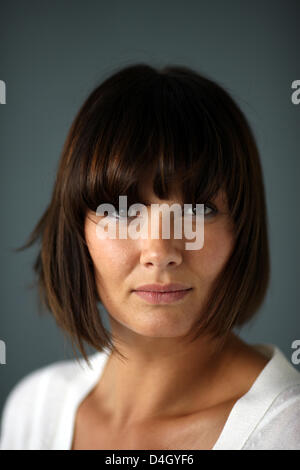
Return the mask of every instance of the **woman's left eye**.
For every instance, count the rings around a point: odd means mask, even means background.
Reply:
[[[203,214],[203,209],[205,213],[205,208],[211,209],[209,210],[211,211],[207,214],[204,213],[204,216],[205,217],[209,217],[217,213],[217,211],[212,205],[208,204],[203,204],[203,206],[199,209],[199,214]],[[198,214],[196,213],[196,209],[197,209],[195,205],[192,205],[192,207],[189,207],[185,212],[186,215],[191,215],[196,217]]]

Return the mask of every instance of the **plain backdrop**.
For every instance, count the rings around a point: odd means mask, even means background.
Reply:
[[[0,365],[0,410],[11,388],[29,372],[56,361],[74,357],[71,347],[50,314],[38,315],[37,292],[27,286],[34,280],[32,266],[37,246],[18,254],[13,254],[12,249],[22,244],[49,203],[58,162],[68,130],[80,106],[91,91],[105,78],[122,66],[140,62],[156,66],[177,64],[189,66],[209,76],[227,89],[245,113],[254,131],[261,155],[267,202],[271,258],[271,283],[264,303],[255,320],[240,331],[240,336],[248,342],[276,344],[291,362],[292,342],[300,338],[299,291],[299,146],[300,105],[291,103],[292,81],[300,79],[299,42],[300,1],[296,0],[255,0],[163,1],[26,0],[1,0],[0,5],[0,79],[6,82],[6,104],[0,105],[1,207],[1,297],[0,338],[6,342],[6,364]]]

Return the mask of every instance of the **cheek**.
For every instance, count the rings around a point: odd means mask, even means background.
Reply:
[[[232,251],[234,241],[232,235],[225,231],[224,232],[217,230],[207,230],[205,233],[204,244],[203,248],[195,253],[194,259],[193,261],[196,267],[198,274],[206,281],[210,282],[215,278],[225,265]]]
[[[86,230],[85,234],[88,247],[95,269],[98,278],[100,277],[110,281],[115,280],[115,282],[120,282],[119,279],[124,277],[125,272],[129,271],[133,260],[133,251],[128,240],[99,240],[93,227],[88,226]]]
[[[113,270],[117,277],[123,276],[124,272],[129,271],[133,263],[134,257],[134,247],[126,240],[104,240],[99,243],[97,253],[97,257],[100,265],[103,259],[105,266],[112,272]]]

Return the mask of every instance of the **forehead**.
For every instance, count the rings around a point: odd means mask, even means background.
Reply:
[[[144,203],[157,203],[160,199],[154,194],[153,187],[153,183],[151,180],[147,180],[149,181],[140,184],[139,187],[139,193]],[[169,200],[175,201],[180,201],[182,198],[181,192],[177,189],[179,188],[172,187],[170,191],[170,196]]]
[[[142,201],[145,204],[158,203],[160,200],[154,193],[152,186],[152,181],[148,180],[147,182],[144,182],[139,185],[139,194],[141,195]],[[211,199],[211,202],[213,202],[221,208],[227,208],[227,197],[226,193],[224,189],[220,189],[217,193],[214,198]],[[182,195],[179,187],[171,187],[170,195],[170,199],[167,200],[170,202],[177,202],[182,203]]]

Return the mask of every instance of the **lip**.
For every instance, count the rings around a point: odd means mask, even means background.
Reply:
[[[162,292],[166,293],[180,291],[180,292],[190,290],[191,288],[192,287],[179,283],[171,283],[167,284],[163,284],[165,285],[159,284],[150,284],[139,286],[138,288],[134,289],[134,291],[153,292]]]
[[[186,289],[182,290],[163,292],[153,291],[137,290],[133,292],[144,300],[151,304],[170,303],[172,303],[184,298],[192,289]]]

